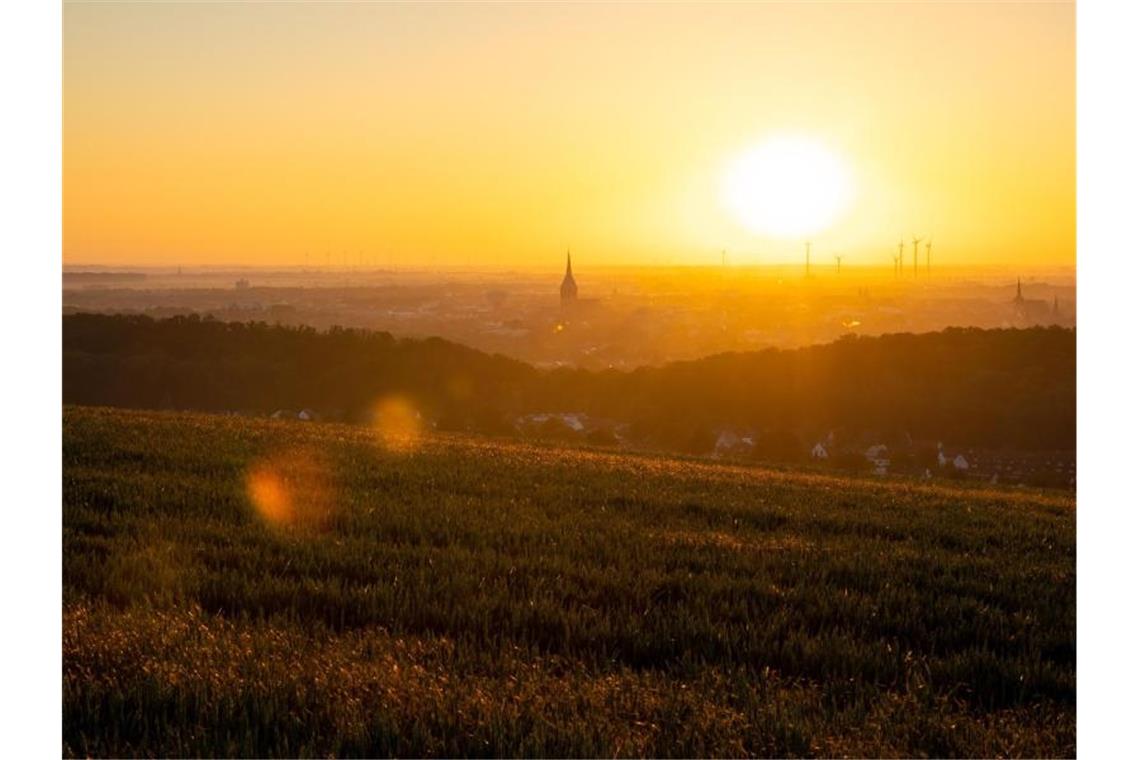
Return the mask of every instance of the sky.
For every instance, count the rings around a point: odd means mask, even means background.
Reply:
[[[803,238],[771,236],[746,223],[724,198],[724,178],[746,153],[776,135],[809,139],[842,163],[851,178],[850,201],[827,228],[810,235],[819,255],[843,254],[845,264],[889,266],[900,237],[929,236],[940,264],[1065,267],[1075,263],[1075,11],[1072,3],[751,3],[747,4],[66,3],[64,9],[64,265],[313,265],[367,262],[385,265],[560,266],[566,249],[574,250],[576,266],[721,263],[774,264],[801,260]]]

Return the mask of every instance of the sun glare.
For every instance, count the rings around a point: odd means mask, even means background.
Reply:
[[[723,198],[726,206],[744,226],[756,233],[771,237],[792,238],[820,233],[831,226],[848,207],[852,194],[851,176],[845,164],[823,144],[810,138],[798,136],[781,136],[771,138],[739,155],[729,165],[723,177]]]
[[[373,428],[379,442],[386,450],[396,453],[410,453],[418,448],[422,435],[422,422],[421,415],[410,401],[402,396],[392,395],[381,399],[373,406]]]

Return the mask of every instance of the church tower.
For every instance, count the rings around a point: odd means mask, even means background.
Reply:
[[[565,275],[560,288],[561,303],[564,307],[573,304],[577,299],[578,288],[572,273],[571,261],[569,251],[567,251],[567,258]]]

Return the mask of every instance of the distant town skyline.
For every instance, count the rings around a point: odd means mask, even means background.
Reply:
[[[935,266],[1072,266],[1075,262],[1075,16],[1073,4],[805,4],[683,5],[97,4],[64,3],[64,265],[542,266],[570,246],[584,266],[716,264],[723,248],[736,266],[801,263],[804,239],[794,228],[764,222],[765,203],[785,200],[746,176],[743,197],[725,198],[725,180],[766,142],[785,134],[812,142],[840,165],[851,183],[812,238],[822,266],[889,266],[897,240],[914,236],[934,239]],[[818,189],[791,165],[777,181],[811,200]],[[778,209],[818,223],[817,208]]]

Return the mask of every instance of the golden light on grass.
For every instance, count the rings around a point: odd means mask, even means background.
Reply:
[[[154,604],[166,604],[178,599],[184,591],[185,573],[189,560],[185,548],[168,539],[141,537],[127,548],[111,554],[103,568],[103,592],[116,603],[125,604],[146,600]]]
[[[319,453],[306,449],[293,449],[268,456],[254,463],[246,475],[247,496],[258,515],[270,526],[304,530],[318,530],[326,528],[336,510],[327,470]]]
[[[423,425],[421,415],[409,399],[400,395],[390,395],[379,400],[373,407],[372,426],[378,441],[385,450],[397,453],[411,453],[420,447],[423,435]]]

